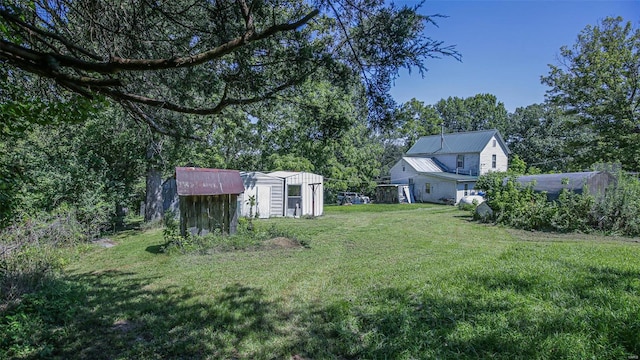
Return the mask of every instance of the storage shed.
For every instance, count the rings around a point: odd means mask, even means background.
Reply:
[[[204,235],[217,229],[223,233],[232,234],[236,232],[238,222],[237,209],[238,195],[244,191],[244,186],[238,170],[230,170],[184,167],[176,167],[176,184],[179,203],[181,234],[185,235],[188,230],[191,234]]]
[[[548,201],[554,200],[558,198],[561,191],[565,189],[579,194],[583,193],[583,189],[587,189],[588,193],[594,195],[603,194],[608,187],[616,182],[616,178],[611,173],[603,171],[594,171],[590,172],[577,172],[569,173],[547,174],[519,176],[515,181],[524,186],[532,186],[532,189],[537,192],[546,192]]]
[[[278,217],[283,216],[284,210],[284,179],[279,177],[272,176],[261,172],[239,172],[244,185],[244,192],[239,198],[239,205],[241,215],[247,217],[257,217],[261,218]],[[251,206],[251,197],[254,197],[255,205]]]
[[[412,199],[409,185],[399,184],[381,184],[376,187],[376,192],[375,203],[409,203],[413,202]]]
[[[280,216],[288,216],[297,217],[305,215],[315,216],[319,216],[323,214],[323,178],[321,175],[305,172],[276,171],[268,174],[269,176],[279,178],[283,180],[283,210]]]

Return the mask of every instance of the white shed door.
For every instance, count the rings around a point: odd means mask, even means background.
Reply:
[[[271,186],[257,186],[257,211],[260,218],[269,218],[270,214],[271,192]]]

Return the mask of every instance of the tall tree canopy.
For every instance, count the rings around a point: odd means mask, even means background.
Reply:
[[[473,131],[491,129],[496,129],[505,135],[507,131],[507,112],[503,103],[498,101],[496,95],[486,94],[477,94],[471,97],[464,98],[452,97],[438,101],[434,106],[442,119],[446,130],[450,132]]]
[[[104,96],[116,100],[157,131],[169,133],[176,129],[175,118],[149,115],[147,106],[178,112],[203,115],[218,114],[227,107],[247,105],[274,97],[303,82],[318,69],[328,69],[336,83],[356,80],[365,84],[373,118],[382,119],[386,113],[378,111],[388,105],[390,84],[400,68],[425,70],[424,60],[431,57],[458,56],[454,49],[424,35],[423,31],[432,18],[418,14],[417,7],[396,7],[381,0],[248,0],[222,1],[178,0],[174,1],[124,0],[75,1],[71,0],[2,0],[0,4],[0,64],[51,80],[52,84],[88,98]]]
[[[634,28],[630,22],[625,23],[621,17],[604,19],[598,26],[588,26],[579,34],[576,42],[571,48],[566,46],[561,48],[561,65],[550,65],[550,73],[542,78],[542,82],[552,88],[547,93],[549,101],[564,107],[568,112],[576,114],[579,119],[573,123],[574,130],[584,127],[596,137],[575,145],[582,149],[588,147],[589,151],[580,159],[585,167],[598,162],[619,162],[628,170],[640,170],[640,29]]]
[[[564,113],[561,108],[548,104],[533,104],[526,107],[517,108],[514,113],[509,114],[509,130],[505,137],[512,154],[522,160],[530,167],[529,171],[539,170],[543,172],[556,171],[583,170],[579,167],[575,168],[575,158],[581,156],[581,153],[567,152],[567,145],[583,138],[585,134],[567,131],[567,124],[571,122],[573,117]]]

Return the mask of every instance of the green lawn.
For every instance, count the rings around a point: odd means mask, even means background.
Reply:
[[[632,239],[522,232],[471,222],[466,213],[452,207],[432,205],[365,205],[346,207],[327,207],[325,215],[315,219],[270,219],[256,222],[261,229],[275,225],[308,240],[310,248],[258,250],[186,255],[157,253],[163,241],[161,230],[125,233],[111,238],[119,244],[111,248],[94,247],[68,265],[67,274],[49,286],[49,290],[24,302],[22,309],[32,312],[27,318],[5,313],[5,355],[16,358],[26,357],[154,359],[170,358],[311,359],[517,358],[630,359],[640,354],[640,245]]]

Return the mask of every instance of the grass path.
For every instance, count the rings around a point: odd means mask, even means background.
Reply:
[[[470,222],[464,213],[450,207],[431,205],[406,206],[360,206],[327,208],[325,216],[315,219],[271,219],[258,221],[258,227],[278,226],[309,240],[311,248],[232,252],[203,255],[169,255],[155,253],[162,240],[161,230],[122,234],[112,239],[119,244],[111,248],[94,248],[68,267],[68,274],[56,288],[67,292],[69,314],[61,316],[62,325],[45,327],[40,335],[49,348],[51,357],[122,358],[201,358],[286,359],[296,356],[315,359],[516,358],[626,359],[640,354],[640,246],[633,241],[579,235],[559,235],[521,232]]]

